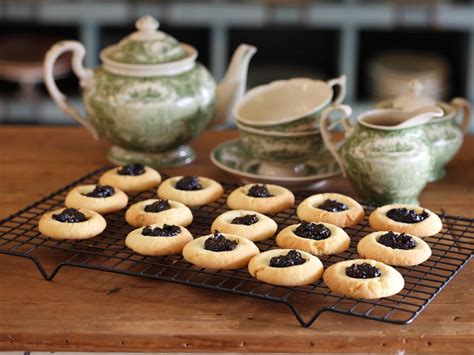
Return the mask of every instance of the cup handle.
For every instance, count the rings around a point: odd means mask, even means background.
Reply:
[[[333,156],[338,163],[341,168],[344,177],[346,177],[346,172],[345,168],[344,163],[338,151],[337,144],[343,144],[346,138],[352,134],[354,127],[349,118],[352,112],[351,106],[346,105],[330,106],[324,110],[321,116],[320,123],[320,129],[324,144]],[[342,140],[336,143],[332,140],[331,131],[331,115],[334,112],[342,112],[342,120],[341,120],[343,128],[344,128],[345,136]]]
[[[451,105],[455,107],[457,111],[456,114],[457,114],[461,111],[463,112],[462,121],[460,126],[463,132],[465,133],[469,126],[470,121],[471,117],[471,107],[470,102],[463,98],[458,97],[453,99],[452,98]]]
[[[346,75],[341,75],[340,77],[330,80],[326,83],[333,88],[336,86],[340,86],[340,90],[337,97],[333,100],[332,105],[338,105],[342,103],[345,98],[346,94]]]
[[[83,117],[76,108],[69,104],[66,97],[59,89],[55,83],[53,69],[55,63],[58,57],[64,53],[70,51],[72,52],[72,68],[74,73],[80,80],[81,87],[85,87],[89,81],[93,78],[93,71],[83,67],[82,62],[85,55],[85,49],[83,45],[76,41],[60,41],[51,47],[46,54],[44,64],[44,82],[49,93],[55,102],[64,113],[73,118],[79,123],[89,130],[95,139],[98,139],[98,133],[87,118]]]

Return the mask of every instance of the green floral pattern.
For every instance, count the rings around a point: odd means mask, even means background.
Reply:
[[[401,203],[418,204],[418,195],[425,186],[432,170],[434,161],[431,151],[431,145],[422,127],[416,127],[399,130],[381,130],[368,128],[358,124],[355,129],[342,148],[341,153],[348,179],[360,197],[368,202],[374,202],[378,204]]]
[[[213,79],[203,66],[197,63],[192,70],[176,76],[164,77],[139,78],[114,75],[100,68],[95,71],[94,80],[83,90],[83,97],[87,113],[91,121],[100,134],[105,137],[115,145],[130,151],[148,153],[161,153],[176,149],[180,146],[187,144],[194,138],[199,135],[211,119],[214,114],[216,85]]]

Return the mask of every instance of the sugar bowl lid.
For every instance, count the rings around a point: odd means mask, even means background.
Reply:
[[[408,112],[416,110],[422,107],[429,106],[435,106],[437,101],[432,98],[427,96],[423,96],[422,92],[423,90],[423,84],[418,80],[411,80],[408,84],[408,89],[406,94],[397,97],[391,100],[384,101],[377,105],[377,107],[389,107],[398,110]]]
[[[186,47],[173,37],[159,30],[159,22],[151,16],[147,15],[140,18],[136,21],[136,31],[125,37],[120,42],[105,49],[102,54],[105,61],[112,61],[117,63],[141,65],[150,65],[168,63],[181,60],[189,56]]]

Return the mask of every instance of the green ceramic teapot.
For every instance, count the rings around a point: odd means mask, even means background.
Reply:
[[[155,167],[177,166],[191,162],[195,156],[193,151],[188,145],[190,141],[201,133],[208,124],[224,124],[230,119],[232,106],[245,92],[248,64],[256,49],[248,45],[239,46],[233,56],[228,70],[222,82],[217,86],[207,69],[196,61],[198,52],[192,46],[179,42],[174,38],[158,29],[160,23],[150,16],[144,16],[136,22],[137,31],[121,40],[118,44],[105,48],[100,54],[102,65],[93,70],[83,67],[82,63],[85,53],[84,45],[76,41],[62,41],[52,46],[46,55],[44,66],[45,84],[52,98],[63,111],[88,129],[95,138],[104,137],[112,143],[107,158],[116,163],[138,162]],[[65,95],[58,90],[53,75],[53,67],[60,54],[72,51],[72,69],[79,78],[86,118],[69,104]]]

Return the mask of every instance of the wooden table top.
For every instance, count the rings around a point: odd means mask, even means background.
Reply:
[[[311,328],[301,328],[286,306],[244,297],[168,283],[82,269],[66,268],[51,282],[45,282],[31,261],[0,254],[0,350],[91,351],[209,351],[244,352],[275,351],[282,352],[305,351],[358,351],[431,351],[440,353],[450,351],[472,351],[474,344],[474,265],[469,263],[412,324],[404,326],[382,323],[328,312],[321,315]],[[0,218],[5,217],[73,180],[107,163],[104,154],[108,143],[93,141],[84,129],[73,127],[0,126]],[[429,184],[420,197],[422,205],[433,210],[445,209],[447,213],[474,217],[474,136],[468,136],[455,160],[448,165],[448,177],[442,181]],[[235,136],[235,132],[207,132],[193,144],[197,152],[197,159],[192,165],[163,171],[169,174],[191,173],[226,181],[234,181],[233,177],[215,168],[208,159],[209,152],[217,143]],[[351,193],[348,183],[337,177],[324,190]]]

